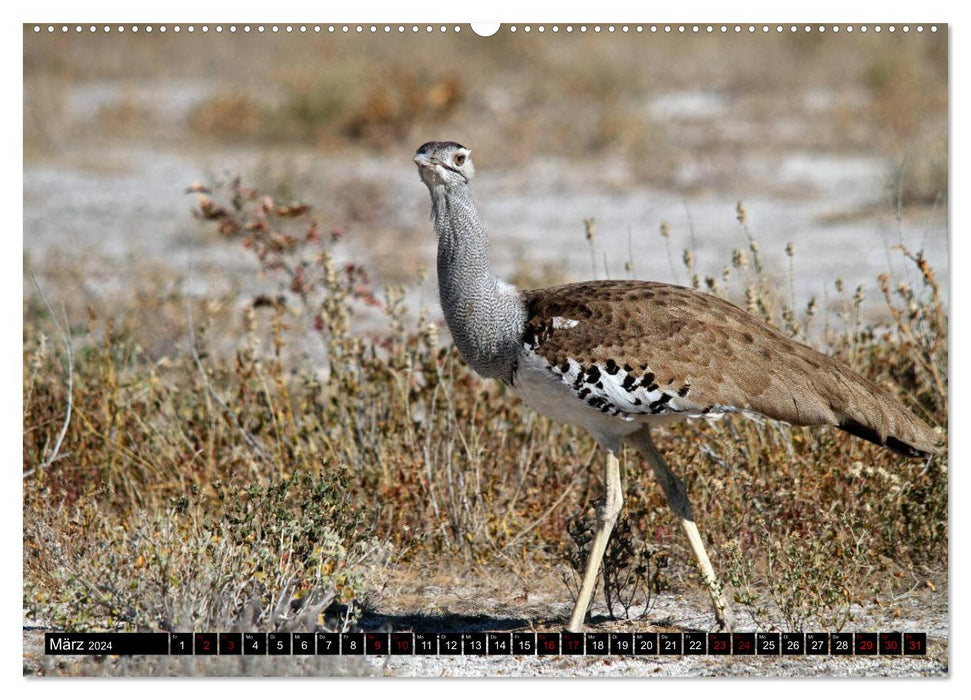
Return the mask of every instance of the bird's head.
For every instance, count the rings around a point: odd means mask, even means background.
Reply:
[[[432,190],[442,186],[447,188],[455,185],[468,183],[474,175],[475,171],[470,155],[470,149],[454,142],[428,142],[421,146],[417,151],[414,157],[422,181]]]

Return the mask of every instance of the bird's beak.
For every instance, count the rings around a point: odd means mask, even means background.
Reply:
[[[433,163],[432,159],[426,154],[422,153],[416,153],[413,160],[420,167],[427,167],[432,165]]]

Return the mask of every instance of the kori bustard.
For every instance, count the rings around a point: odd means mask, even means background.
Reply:
[[[596,530],[568,630],[579,631],[586,617],[604,550],[624,501],[618,452],[625,440],[644,453],[684,531],[713,603],[718,626],[731,629],[731,612],[696,526],[683,482],[671,471],[651,439],[651,427],[677,419],[739,413],[758,415],[796,425],[831,425],[909,457],[923,457],[936,451],[937,435],[888,392],[837,361],[791,339],[725,300],[686,288],[655,282],[604,280],[521,291],[497,277],[488,260],[489,241],[469,186],[475,172],[469,149],[455,142],[428,142],[413,156],[421,178],[430,192],[438,250],[437,267],[442,310],[455,344],[466,362],[481,376],[502,381],[530,407],[549,418],[585,427],[606,452],[605,495],[598,508]]]

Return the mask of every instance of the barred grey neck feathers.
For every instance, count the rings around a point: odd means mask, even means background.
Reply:
[[[525,310],[518,291],[498,278],[488,260],[489,241],[467,183],[463,181],[430,186],[436,232],[438,236],[438,272],[440,297],[446,321],[455,343],[463,357],[475,371],[484,377],[498,379],[508,384],[512,382],[525,324]]]

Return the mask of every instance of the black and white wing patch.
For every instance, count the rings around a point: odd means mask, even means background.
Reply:
[[[547,370],[555,377],[569,386],[577,397],[591,407],[604,413],[630,420],[643,415],[664,415],[674,413],[690,416],[715,415],[723,412],[713,407],[699,406],[688,398],[691,390],[690,382],[686,382],[676,388],[661,388],[657,382],[655,373],[648,369],[640,373],[629,365],[620,365],[613,359],[583,365],[571,358],[557,365],[547,364]]]
[[[529,358],[531,367],[541,366],[554,378],[569,388],[576,397],[590,408],[626,420],[634,420],[641,416],[679,414],[689,417],[718,417],[730,409],[712,405],[701,405],[691,397],[691,384],[689,379],[662,388],[651,368],[642,366],[637,370],[630,364],[609,357],[583,363],[569,356],[556,361],[543,357],[543,345],[557,334],[578,327],[582,321],[565,317],[555,316],[540,322],[535,318],[524,339],[523,351]]]

